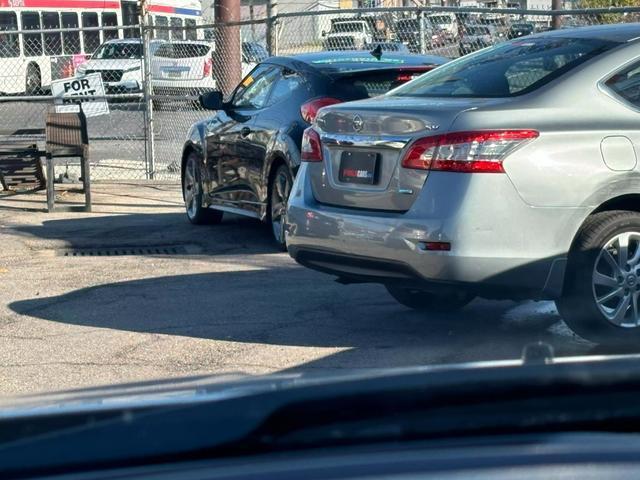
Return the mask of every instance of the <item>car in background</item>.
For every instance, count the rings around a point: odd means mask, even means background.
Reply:
[[[194,124],[189,131],[181,159],[182,185],[187,217],[194,224],[221,222],[224,212],[239,213],[270,223],[275,241],[280,248],[285,249],[284,229],[286,222],[286,205],[293,181],[301,160],[300,146],[303,132],[314,120],[319,110],[325,106],[380,95],[448,61],[443,57],[386,53],[376,58],[364,50],[343,52],[322,52],[286,57],[272,57],[259,64],[237,87],[226,102],[220,92],[210,92],[202,96],[202,107],[215,111],[211,117]]]
[[[257,42],[250,42],[242,42],[242,76],[244,77],[259,63],[267,59],[269,55],[265,47],[261,44]]]
[[[287,243],[290,255],[303,265],[338,276],[342,283],[374,282],[384,284],[395,299],[410,308],[451,311],[463,307],[475,296],[497,299],[554,299],[561,315],[573,332],[595,343],[638,346],[640,339],[640,186],[638,182],[637,146],[640,142],[640,60],[640,24],[628,23],[560,30],[529,36],[526,42],[509,41],[453,61],[378,98],[323,108],[302,139],[302,163],[288,203]]]
[[[436,25],[429,23],[427,19],[423,17],[422,30],[418,18],[404,18],[396,21],[394,29],[395,37],[397,41],[405,44],[412,53],[421,53],[421,47],[427,50],[444,46],[448,40],[448,36],[445,30]]]
[[[463,56],[467,54],[490,46],[496,43],[497,39],[494,31],[490,25],[471,24],[464,27],[459,45],[459,55]]]
[[[428,24],[433,26],[435,28],[443,31],[447,42],[452,42],[459,40],[459,30],[460,24],[455,13],[447,12],[439,12],[427,15],[424,17]]]
[[[409,49],[405,44],[398,42],[375,42],[372,44],[365,46],[365,50],[374,51],[372,50],[380,49],[381,52],[392,52],[396,53],[409,54],[411,53]]]
[[[100,73],[107,93],[142,93],[142,65],[143,47],[141,39],[114,39],[103,43],[91,56],[89,60],[76,67],[75,76],[80,77],[94,73]],[[160,46],[166,42],[163,40],[151,40],[150,48],[152,56]]]
[[[536,26],[532,23],[515,23],[510,26],[506,36],[508,39],[512,39],[517,38],[535,33],[536,33]]]
[[[357,18],[337,18],[331,20],[331,28],[329,32],[322,32],[322,36],[325,37],[323,44],[324,49],[329,51],[336,50],[342,50],[363,49],[368,44],[372,43],[376,38],[375,32],[369,20],[364,18]]]
[[[212,73],[212,45],[204,41],[174,41],[162,44],[156,49],[151,61],[151,75],[154,94],[167,95],[192,95],[201,93],[215,88],[215,83]]]

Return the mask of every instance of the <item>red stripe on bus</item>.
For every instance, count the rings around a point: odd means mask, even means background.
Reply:
[[[0,7],[6,7],[15,8],[19,7],[38,8],[76,8],[99,9],[120,9],[120,1],[98,0],[0,0]]]
[[[170,13],[175,13],[175,11],[174,7],[158,5],[148,5],[148,10],[153,12]]]

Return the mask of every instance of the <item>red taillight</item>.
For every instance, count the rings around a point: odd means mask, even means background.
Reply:
[[[471,173],[504,173],[502,161],[518,147],[527,141],[538,137],[539,133],[534,130],[498,130],[490,131],[457,132],[422,138],[413,143],[402,159],[401,165],[406,168]]]
[[[407,82],[413,79],[419,75],[415,74],[402,73],[397,76],[397,81],[400,82]]]
[[[206,58],[204,62],[203,71],[203,77],[205,77],[205,78],[210,76],[212,71],[212,59],[210,58]]]
[[[409,68],[399,69],[400,71],[396,77],[396,81],[403,83],[410,81],[433,69],[436,66],[430,66],[414,68]]]
[[[307,162],[321,162],[323,158],[322,157],[321,143],[319,134],[311,127],[304,130],[301,147],[301,160]]]
[[[341,100],[329,97],[324,97],[322,98],[318,98],[307,102],[301,106],[301,115],[305,122],[311,124],[315,119],[320,108],[334,104],[341,103]]]
[[[424,248],[429,251],[450,251],[451,249],[451,244],[448,242],[424,242]]]

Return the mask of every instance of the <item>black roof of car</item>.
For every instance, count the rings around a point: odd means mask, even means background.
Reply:
[[[449,61],[449,59],[441,56],[412,54],[384,51],[379,59],[366,50],[352,50],[348,51],[335,51],[300,54],[287,57],[272,57],[264,61],[296,69],[304,65],[326,74],[337,74],[357,71],[405,68],[441,65]]]
[[[547,31],[543,33],[537,34],[528,38],[539,37],[546,37],[553,36],[573,38],[591,38],[621,43],[626,42],[640,38],[640,23],[630,23],[626,24],[620,24],[598,25]]]

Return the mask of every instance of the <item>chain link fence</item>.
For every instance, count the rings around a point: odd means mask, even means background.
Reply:
[[[92,180],[148,179],[175,180],[180,179],[180,156],[186,134],[193,123],[211,115],[198,104],[199,93],[218,89],[227,95],[256,65],[271,55],[289,55],[322,51],[355,51],[372,58],[395,52],[455,58],[498,43],[551,29],[640,21],[640,7],[551,12],[541,10],[437,8],[409,8],[326,10],[282,14],[266,19],[233,23],[205,25],[158,17],[144,19],[143,26],[118,26],[115,14],[0,11],[0,139],[43,140],[45,112],[52,104],[61,102],[60,88],[72,90],[75,85],[88,102],[106,102],[109,111],[88,118]],[[75,179],[79,173],[78,167],[71,163],[57,167],[56,177]],[[81,82],[96,75],[101,79],[104,92],[98,92]]]

